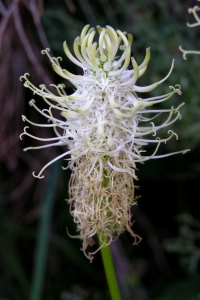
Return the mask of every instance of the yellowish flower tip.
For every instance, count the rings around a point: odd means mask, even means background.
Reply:
[[[54,71],[63,78],[71,82],[76,87],[72,95],[66,95],[64,84],[50,85],[56,89],[54,93],[44,85],[37,87],[29,80],[29,73],[21,77],[24,82],[24,86],[32,90],[34,95],[40,96],[49,105],[49,109],[40,110],[33,99],[29,104],[49,121],[44,124],[37,124],[22,116],[23,120],[33,126],[52,127],[56,135],[54,138],[40,138],[32,135],[26,130],[30,127],[26,126],[21,136],[26,135],[43,142],[42,146],[25,148],[24,150],[38,149],[55,146],[66,146],[66,152],[57,157],[44,166],[38,175],[32,174],[38,178],[42,178],[44,170],[53,162],[64,157],[69,161],[67,167],[71,169],[72,173],[69,186],[69,196],[70,211],[77,226],[78,236],[83,242],[83,251],[88,258],[92,259],[94,253],[86,253],[88,245],[92,243],[94,235],[98,233],[102,248],[120,235],[124,230],[128,230],[134,238],[134,244],[138,243],[140,239],[131,229],[132,222],[130,209],[136,202],[134,195],[134,183],[133,179],[137,180],[135,172],[137,163],[141,163],[145,161],[188,151],[184,150],[163,155],[157,155],[160,144],[165,143],[173,137],[179,138],[174,132],[169,129],[167,138],[154,138],[159,130],[169,126],[181,117],[179,110],[182,104],[175,108],[163,109],[152,108],[154,105],[168,100],[175,94],[181,95],[181,89],[179,85],[171,86],[168,93],[154,97],[143,97],[142,94],[153,90],[170,76],[174,66],[174,59],[168,74],[161,80],[147,86],[137,86],[137,80],[146,72],[150,57],[150,49],[146,48],[146,54],[142,63],[138,65],[134,57],[131,57],[132,36],[119,30],[115,31],[111,26],[101,27],[97,25],[97,30],[87,25],[83,28],[80,36],[74,40],[74,54],[71,53],[65,41],[63,45],[65,54],[75,64],[83,69],[83,75],[75,75],[60,66],[61,58],[51,57],[49,48],[41,52],[48,56]],[[150,143],[155,145],[155,149],[151,155],[145,155],[144,147]],[[156,124],[156,118],[162,113],[167,115],[164,122]],[[54,117],[53,109],[59,110],[61,117]]]
[[[188,11],[189,14],[192,14],[195,19],[196,22],[195,22],[191,24],[187,22],[188,23],[186,23],[188,27],[195,27],[200,25],[200,19],[198,13],[200,11],[200,7],[196,5],[192,8],[189,8]],[[200,51],[190,50],[185,50],[181,47],[183,46],[179,46],[179,49],[182,53],[183,51],[183,59],[187,60],[187,54],[195,54],[199,55],[200,53]],[[200,3],[200,0],[196,0],[199,1]]]

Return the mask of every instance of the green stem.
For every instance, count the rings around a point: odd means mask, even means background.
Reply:
[[[101,248],[101,254],[103,262],[105,272],[108,285],[111,297],[112,300],[120,300],[122,299],[120,293],[117,281],[114,267],[111,253],[110,246],[106,246]],[[99,237],[99,244],[102,245],[102,242]]]

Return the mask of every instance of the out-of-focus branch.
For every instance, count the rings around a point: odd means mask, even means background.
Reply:
[[[14,21],[16,28],[18,34],[21,42],[27,55],[27,56],[32,64],[33,64],[35,69],[38,74],[39,77],[42,78],[45,83],[49,83],[50,82],[50,78],[48,75],[41,66],[38,61],[32,49],[31,45],[29,41],[22,25],[21,20],[19,13],[19,9],[18,6],[17,6],[13,13]]]
[[[23,198],[27,193],[34,181],[30,179],[32,169],[40,169],[41,165],[47,156],[47,150],[44,150],[42,154],[36,159],[33,158],[31,153],[24,154],[22,150],[23,145],[20,142],[19,136],[23,128],[21,117],[25,109],[28,111],[28,107],[25,101],[25,95],[23,85],[18,78],[27,71],[31,74],[35,81],[38,85],[41,81],[48,85],[52,81],[47,69],[43,64],[43,57],[40,51],[43,47],[48,48],[49,44],[40,20],[43,12],[43,0],[6,0],[3,2],[0,0],[0,15],[1,19],[0,26],[0,57],[1,61],[0,74],[0,88],[1,92],[0,99],[1,110],[0,143],[0,158],[2,166],[6,171],[2,179],[1,186],[8,201],[14,203]],[[52,153],[48,152],[49,157],[57,150],[53,150]],[[27,23],[25,23],[26,18],[29,18]],[[38,117],[33,116],[36,121]],[[28,171],[30,176],[25,173]]]
[[[32,15],[33,20],[39,37],[42,45],[43,45],[43,48],[50,48],[50,46],[43,28],[41,23],[40,18],[39,11],[35,0],[32,0],[28,2],[30,3],[26,2],[28,1],[23,1],[24,5],[26,5],[27,6],[29,10]]]
[[[2,2],[1,0],[0,2],[0,12],[3,16],[6,12],[6,9],[3,3]]]
[[[69,0],[65,0],[65,2],[70,12],[73,13],[76,11],[76,7],[74,6],[73,1]]]
[[[4,6],[0,6],[2,7],[1,8],[3,7],[3,11],[0,12],[3,12],[3,18],[0,25],[0,54],[1,52],[2,41],[3,35],[4,33],[9,20],[13,13],[18,3],[18,0],[15,0],[9,7],[7,10]]]
[[[158,268],[161,272],[166,274],[170,274],[171,271],[165,256],[163,247],[161,245],[155,232],[153,227],[148,219],[144,213],[140,210],[138,206],[134,206],[133,210],[134,212],[134,217],[142,230],[144,231],[146,238],[150,248],[151,248],[154,259],[156,264]]]

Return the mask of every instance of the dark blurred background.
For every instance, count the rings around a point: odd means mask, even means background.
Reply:
[[[64,56],[62,44],[65,39],[72,50],[73,41],[86,24],[106,26],[110,25],[114,28],[131,33],[134,38],[133,47],[134,55],[138,63],[144,59],[146,47],[150,47],[152,56],[147,71],[137,84],[148,85],[161,79],[167,74],[173,57],[175,60],[175,67],[169,79],[149,95],[153,96],[169,92],[169,85],[181,84],[183,93],[181,97],[176,95],[166,103],[161,103],[160,107],[171,107],[186,102],[181,109],[182,119],[173,124],[170,128],[178,134],[179,140],[172,139],[160,148],[160,154],[191,148],[191,151],[184,155],[179,155],[159,160],[153,160],[137,166],[137,174],[140,180],[135,184],[141,187],[135,191],[137,196],[141,195],[136,206],[132,210],[134,223],[132,229],[144,239],[137,247],[132,245],[133,240],[126,231],[112,246],[114,262],[123,300],[200,300],[200,274],[199,270],[200,250],[200,212],[199,208],[200,150],[200,56],[188,55],[188,60],[183,60],[179,45],[186,49],[200,49],[200,28],[187,28],[186,22],[194,22],[192,15],[188,14],[188,8],[199,4],[195,1],[109,0],[56,0],[5,0],[0,2],[0,91],[1,111],[0,140],[0,178],[1,182],[0,193],[0,300],[56,300],[110,300],[100,254],[96,254],[94,261],[91,265],[80,249],[81,241],[70,238],[66,232],[66,226],[73,235],[77,231],[69,212],[69,207],[65,200],[68,196],[68,182],[71,172],[62,170],[63,160],[45,170],[45,178],[41,180],[32,177],[32,171],[39,171],[43,165],[67,149],[56,148],[23,152],[24,147],[37,144],[26,136],[22,141],[18,138],[25,125],[20,116],[25,115],[37,124],[45,121],[28,103],[33,97],[40,108],[45,108],[44,102],[22,86],[18,78],[26,72],[31,73],[31,80],[35,85],[57,83],[61,80],[53,71],[47,58],[41,54],[41,50],[49,47],[54,56],[63,56],[62,67],[76,73],[81,72]],[[47,137],[55,136],[51,129],[30,127],[31,134]],[[65,81],[67,92],[71,93],[71,87]],[[164,137],[168,134],[162,131],[160,136]]]

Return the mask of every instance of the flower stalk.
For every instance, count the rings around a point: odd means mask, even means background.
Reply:
[[[111,297],[112,300],[121,300],[120,290],[119,289],[118,285],[115,271],[112,258],[111,250],[109,244],[108,246],[102,247],[101,248],[101,254],[105,272],[108,285]],[[105,243],[107,246],[108,242],[109,241],[104,240],[102,241],[99,237],[99,242],[100,246],[103,246]]]

